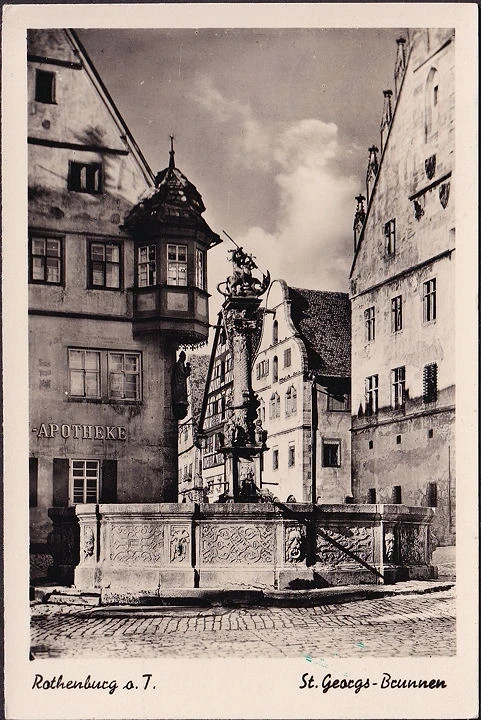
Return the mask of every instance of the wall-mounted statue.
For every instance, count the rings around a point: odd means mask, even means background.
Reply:
[[[190,363],[185,363],[186,355],[184,351],[181,351],[179,358],[175,364],[172,372],[171,385],[172,409],[175,419],[180,420],[186,417],[188,404],[187,397],[187,379],[191,372],[191,368]]]

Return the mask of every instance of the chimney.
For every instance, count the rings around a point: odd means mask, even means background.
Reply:
[[[383,112],[380,129],[381,137],[381,153],[383,152],[392,119],[392,106],[391,99],[393,94],[392,90],[384,90],[383,93],[384,97],[384,101]]]
[[[363,202],[364,204],[365,197],[361,194],[356,196],[357,206],[354,218],[353,228],[354,238],[354,252],[356,252],[360,236],[366,215]]]
[[[377,147],[373,145],[369,149],[369,157],[367,170],[366,177],[366,182],[367,204],[369,204],[372,192],[372,188],[374,184],[378,171],[379,167],[377,156],[377,154],[379,151]]]
[[[397,99],[406,67],[406,39],[403,37],[401,37],[396,40],[397,44],[397,52],[394,73],[395,95]]]

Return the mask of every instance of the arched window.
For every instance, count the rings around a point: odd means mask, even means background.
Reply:
[[[276,393],[272,393],[270,400],[270,419],[276,419],[280,417],[280,396]]]
[[[439,74],[435,68],[431,68],[427,78],[425,90],[425,141],[428,142],[431,137],[438,130],[438,120],[439,114],[438,110],[439,104]]]
[[[272,370],[272,381],[273,383],[278,381],[278,358],[276,355],[273,359]]]
[[[276,320],[274,320],[273,325],[273,330],[272,341],[273,345],[276,345],[278,342],[278,321]]]
[[[297,411],[297,392],[294,386],[290,386],[287,391],[285,398],[285,411],[286,415],[294,415]]]

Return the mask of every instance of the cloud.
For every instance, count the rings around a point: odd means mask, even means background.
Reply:
[[[237,161],[249,167],[261,167],[269,172],[277,188],[277,212],[274,232],[267,232],[260,224],[248,228],[242,236],[236,238],[237,242],[253,252],[261,269],[269,268],[272,278],[283,278],[291,285],[315,289],[347,291],[349,269],[352,256],[352,224],[355,196],[359,190],[358,180],[343,173],[341,162],[353,148],[340,145],[337,125],[314,118],[305,118],[293,123],[274,121],[261,124],[256,118],[252,107],[224,97],[213,86],[209,80],[203,79],[196,100],[221,123],[233,123],[234,150]]]

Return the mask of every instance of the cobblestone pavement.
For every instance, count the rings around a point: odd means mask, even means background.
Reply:
[[[32,652],[37,658],[54,657],[259,657],[336,656],[340,657],[379,656],[447,656],[456,654],[455,609],[455,588],[426,595],[404,595],[308,608],[191,608],[148,608],[141,612],[111,611],[112,616],[96,615],[94,609],[71,605],[32,603]]]

